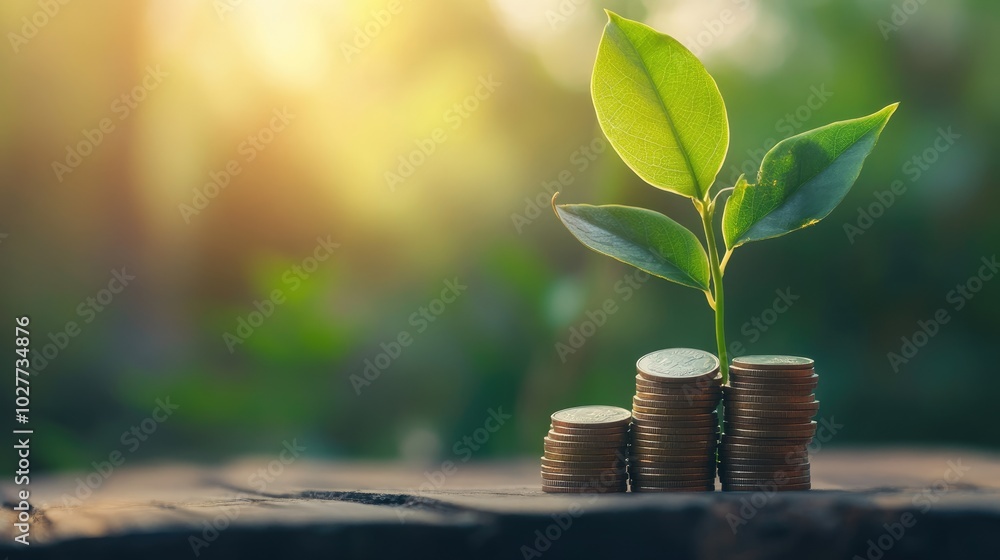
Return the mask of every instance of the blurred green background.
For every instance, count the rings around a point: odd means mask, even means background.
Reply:
[[[746,352],[813,356],[820,372],[820,416],[845,425],[830,445],[919,443],[999,446],[987,414],[1000,387],[995,358],[1000,292],[989,280],[960,310],[949,295],[997,251],[998,162],[1000,4],[988,1],[594,1],[172,0],[70,2],[50,16],[33,0],[0,5],[0,26],[9,42],[0,49],[0,238],[2,317],[31,316],[34,353],[31,422],[36,432],[33,459],[39,469],[86,469],[116,449],[129,449],[128,460],[218,460],[249,453],[272,453],[294,437],[316,458],[358,457],[434,461],[464,453],[455,447],[498,410],[512,416],[473,457],[538,456],[552,410],[588,403],[630,405],[636,358],[659,347],[715,348],[711,314],[701,294],[657,279],[637,284],[626,266],[585,250],[558,223],[546,204],[556,188],[564,202],[619,203],[656,208],[698,231],[695,211],[685,200],[643,185],[603,141],[589,97],[589,74],[608,8],[672,34],[702,58],[727,100],[732,141],[720,182],[729,187],[742,169],[752,174],[767,147],[791,134],[902,102],[852,191],[836,211],[816,227],[737,250],[726,274],[728,337]],[[893,367],[888,356],[943,307],[950,318],[907,363]],[[121,438],[167,397],[179,409],[133,450]],[[134,278],[118,293],[104,291],[122,266]],[[785,312],[774,311],[777,289],[796,298]],[[597,318],[607,299],[617,311]]]

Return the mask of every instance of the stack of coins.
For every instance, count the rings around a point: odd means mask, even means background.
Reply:
[[[816,422],[811,420],[820,406],[814,394],[817,383],[813,360],[798,356],[744,356],[733,360],[730,370],[730,386],[724,387],[725,429],[719,454],[722,489],[735,491],[768,489],[785,490],[807,490],[811,488],[810,469],[807,447],[815,434]]]
[[[718,419],[715,413],[721,397],[720,362],[714,355],[695,349],[674,348],[652,352],[637,361],[636,392],[633,402],[630,455],[628,466],[631,488],[635,492],[704,491],[715,489]]]
[[[577,407],[559,411],[551,415],[551,425],[548,434],[544,439],[544,455],[541,459],[542,488],[544,492],[565,493],[596,492],[600,493],[625,492],[627,488],[626,462],[629,424],[632,415],[628,410],[617,407],[599,405]]]

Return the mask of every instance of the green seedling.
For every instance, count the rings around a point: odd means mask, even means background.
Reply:
[[[734,186],[712,190],[728,151],[729,129],[726,108],[716,82],[697,58],[678,41],[647,26],[610,13],[599,47],[590,88],[600,127],[620,157],[638,176],[654,187],[689,198],[701,218],[705,245],[696,235],[664,214],[643,208],[615,205],[556,204],[557,192],[551,203],[562,224],[585,246],[658,277],[702,291],[715,314],[716,340],[724,385],[728,380],[728,362],[725,339],[723,274],[734,250],[745,243],[773,238],[816,224],[841,202],[858,177],[863,164],[898,104],[892,104],[869,116],[837,122],[793,136],[776,144],[764,157],[753,183],[741,175]],[[732,191],[723,208],[721,223],[723,246],[717,242],[715,219],[720,194]]]

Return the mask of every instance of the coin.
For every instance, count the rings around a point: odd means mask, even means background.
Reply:
[[[624,473],[607,473],[595,475],[587,474],[576,474],[554,473],[542,472],[541,477],[547,483],[552,481],[567,482],[585,482],[598,483],[609,486],[614,485],[619,485],[627,481],[627,475]]]
[[[585,492],[598,493],[625,492],[627,488],[627,483],[623,482],[607,485],[596,483],[598,484],[588,482],[580,483],[569,483],[561,481],[556,481],[546,480],[541,482],[543,491],[548,492],[562,491],[563,492]]]
[[[598,461],[555,461],[544,456],[541,466],[543,470],[548,470],[552,472],[569,471],[594,471],[617,470],[625,468],[627,463],[625,459],[606,460]]]
[[[640,358],[636,364],[638,374],[649,380],[660,381],[667,383],[686,383],[707,377],[714,377],[720,367],[719,359],[710,353],[695,349],[677,348],[672,348],[652,352]]]
[[[665,483],[682,483],[683,486],[687,486],[693,483],[706,483],[710,481],[714,482],[716,477],[714,473],[710,474],[704,473],[700,474],[666,475],[645,475],[630,473],[630,480],[633,484],[640,485],[655,485]]]
[[[784,465],[793,466],[809,463],[809,455],[803,452],[788,452],[781,454],[763,454],[735,453],[729,450],[720,449],[719,454],[721,462],[727,465]]]
[[[731,361],[733,366],[742,367],[772,369],[814,369],[814,361],[810,358],[794,356],[772,355],[747,355],[735,358]]]
[[[792,477],[776,478],[770,478],[766,476],[758,477],[753,476],[745,477],[733,477],[720,475],[720,479],[726,484],[741,485],[748,485],[768,483],[773,483],[779,486],[792,485],[810,482],[810,475]]]
[[[621,447],[628,439],[605,441],[565,441],[555,440],[547,436],[543,440],[546,447],[554,449],[562,448],[565,449],[614,449]]]
[[[703,431],[707,429],[707,426],[703,425],[692,427],[689,426],[677,427],[673,425],[665,426],[657,426],[645,424],[634,424],[632,428],[631,434],[641,434],[652,435],[677,433],[677,430],[681,429],[685,430],[692,429]],[[717,426],[717,421],[710,426],[713,427]]]
[[[735,370],[735,375],[730,375],[730,384],[735,383],[752,384],[764,386],[765,388],[792,387],[797,387],[807,385],[811,385],[815,386],[818,382],[819,377],[816,373],[808,376],[785,377],[759,376],[746,375],[745,371]]]
[[[770,440],[763,442],[757,438],[726,433],[721,436],[721,440],[724,444],[748,446],[757,445],[763,443],[769,446],[803,446],[802,442],[796,439],[788,440]]]
[[[718,435],[715,431],[706,433],[662,435],[652,436],[654,435],[636,435],[631,440],[632,446],[641,446],[654,447],[664,443],[695,442],[715,443],[718,439]]]
[[[632,404],[633,419],[631,429],[628,468],[631,488],[635,491],[701,491],[714,489],[717,441],[719,420],[715,412],[723,396],[718,358],[703,351],[687,349],[667,349],[648,354],[637,361],[636,391]]]
[[[596,435],[594,436],[615,435],[620,435],[628,432],[628,425],[609,428],[574,428],[563,426],[554,426],[550,425],[549,429],[551,433],[557,433],[569,435],[587,436]]]
[[[818,409],[819,405],[819,401],[815,401],[803,403],[799,402],[782,402],[772,403],[750,402],[741,402],[733,400],[728,400],[723,402],[725,409],[745,410],[766,412],[809,413],[814,414]]]
[[[560,487],[543,484],[542,487],[543,492],[550,493],[616,493],[625,492],[627,488],[625,485],[618,487],[607,488],[601,487]]]
[[[628,437],[628,432],[623,432],[619,434],[611,435],[580,435],[564,434],[550,430],[546,437],[554,441],[586,443],[595,442],[603,442],[616,444],[620,444],[627,441]]]
[[[679,463],[695,461],[699,464],[708,463],[715,459],[715,446],[705,445],[700,447],[660,449],[651,447],[638,448],[630,453],[629,464],[648,462],[669,463],[673,465]]]
[[[606,461],[610,464],[611,461],[618,460],[624,460],[626,457],[624,449],[616,449],[610,452],[597,454],[579,453],[564,453],[556,451],[546,450],[545,457],[554,460],[568,462],[593,462]]]
[[[744,391],[748,394],[779,396],[800,396],[813,394],[817,386],[816,383],[792,385],[783,385],[779,387],[773,387],[763,384],[756,384],[744,383],[737,381],[731,381],[731,388]]]
[[[612,470],[576,470],[554,469],[550,467],[545,467],[541,470],[542,478],[545,478],[551,475],[567,476],[578,477],[588,479],[604,477],[617,477],[619,478],[627,476],[627,470],[623,468]]]
[[[599,461],[579,461],[575,460],[571,461],[558,460],[545,456],[541,456],[541,463],[543,468],[555,468],[568,469],[572,468],[589,469],[599,469],[624,467],[625,463],[624,455],[613,463],[605,460]]]
[[[653,493],[676,492],[693,492],[714,491],[715,489],[714,480],[711,484],[694,486],[689,487],[669,488],[634,486],[631,487],[633,492],[642,493]]]
[[[724,408],[725,416],[738,416],[758,419],[762,421],[793,421],[802,422],[809,421],[815,415],[815,411],[803,410],[793,410],[789,411],[728,406]]]
[[[790,491],[811,490],[811,482],[799,484],[778,486],[771,484],[742,485],[728,484],[723,481],[722,488],[723,491],[750,491],[754,492],[763,491]]]
[[[801,424],[774,426],[756,425],[748,428],[744,425],[738,424],[727,423],[725,430],[727,434],[767,439],[788,439],[807,438],[811,439],[815,434],[816,430],[816,424],[814,422],[810,424]]]
[[[636,395],[647,400],[664,401],[668,402],[673,401],[703,401],[721,398],[722,392],[722,386],[710,391],[672,391],[657,387],[636,386]]]
[[[750,471],[720,470],[718,474],[719,478],[729,483],[737,483],[741,484],[747,481],[755,481],[760,482],[773,481],[779,484],[794,484],[809,481],[811,476],[809,468],[804,468],[796,470],[778,469],[770,471]]]
[[[565,480],[557,480],[550,478],[544,478],[543,484],[554,486],[610,486],[617,486],[622,485],[627,481],[623,478],[608,478],[607,484],[598,480],[577,479]],[[548,476],[555,476],[553,475],[545,475]]]
[[[552,414],[550,430],[543,440],[543,454],[541,466],[542,490],[546,492],[626,492],[628,476],[626,468],[631,414],[628,410],[611,406],[597,405],[565,409]]]
[[[794,472],[807,471],[812,467],[808,460],[802,461],[797,464],[788,464],[783,460],[777,459],[770,463],[763,462],[757,463],[744,461],[736,462],[736,459],[726,457],[726,461],[719,465],[719,472],[734,473],[742,472],[749,473],[754,473],[775,474],[779,472]]]
[[[714,465],[697,467],[676,467],[672,468],[658,467],[653,467],[633,466],[628,469],[630,473],[649,474],[671,474],[675,473],[680,474],[714,474],[715,470]]]
[[[687,393],[669,393],[650,388],[637,387],[636,396],[633,400],[633,404],[637,400],[642,404],[649,406],[676,406],[680,403],[685,403],[693,405],[702,405],[722,399],[722,388],[715,391],[700,393],[691,392]]]
[[[737,423],[749,427],[758,427],[762,429],[770,427],[778,427],[783,426],[808,424],[811,420],[811,416],[803,416],[796,418],[778,418],[764,417],[745,415],[739,415],[732,413],[727,413],[723,415],[726,423]]]
[[[733,366],[729,370],[731,374],[735,372],[736,376],[744,380],[749,381],[753,379],[772,379],[776,382],[783,379],[799,379],[808,378],[815,374],[814,370],[810,369],[777,369],[773,370],[738,367]]]
[[[633,456],[629,458],[628,470],[642,467],[647,468],[704,468],[706,469],[713,468],[716,463],[715,455],[713,451],[702,450],[698,452],[671,455],[655,455],[647,454],[640,456]]]
[[[789,473],[810,470],[810,463],[807,461],[794,465],[783,464],[783,462],[767,463],[750,463],[738,462],[734,460],[729,460],[720,466],[719,470],[732,474],[740,472],[753,473],[774,473],[783,471]]]
[[[637,419],[632,423],[632,428],[641,431],[650,429],[665,430],[669,431],[675,429],[688,428],[705,429],[719,426],[718,417],[714,411],[706,413],[700,411],[696,414],[684,415],[673,415],[638,413],[642,417]],[[704,418],[706,414],[713,418]]]
[[[727,443],[724,438],[719,447],[721,453],[730,456],[741,453],[755,456],[769,454],[777,456],[783,456],[788,453],[805,453],[807,444],[802,442],[786,443],[779,445],[770,445],[765,442],[747,445]]]
[[[703,487],[711,485],[714,489],[715,478],[710,478],[689,480],[689,481],[679,480],[662,480],[644,479],[633,484],[633,487],[638,486],[645,489],[650,488],[659,488],[663,489],[674,488],[697,487]]]
[[[720,464],[745,464],[774,465],[787,465],[792,466],[796,464],[802,464],[809,461],[809,456],[803,452],[795,451],[787,451],[783,453],[765,453],[753,454],[756,452],[735,452],[731,450],[720,448],[718,453]]]
[[[715,458],[715,452],[717,448],[715,442],[697,442],[659,443],[654,446],[638,446],[634,449],[630,448],[629,453],[629,463],[646,459],[664,462],[677,462],[673,459],[682,460],[695,459],[701,462],[709,462]]]
[[[693,380],[687,381],[675,381],[669,382],[659,378],[652,379],[641,374],[636,374],[635,379],[637,388],[641,388],[646,387],[664,392],[667,394],[693,394],[717,392],[722,386],[722,377],[718,373],[714,376],[703,376]]]
[[[670,410],[660,409],[655,412],[649,413],[641,413],[646,417],[651,417],[655,420],[663,422],[684,423],[710,422],[718,418],[714,410]],[[643,419],[633,419],[633,425],[643,423]]]
[[[548,480],[546,479],[541,481],[543,491],[550,492],[552,488],[575,489],[578,491],[601,492],[627,492],[627,479],[606,484],[606,483],[586,481],[581,484],[569,483],[570,485],[565,481]]]
[[[631,413],[627,410],[619,407],[600,405],[592,405],[570,408],[559,411],[551,415],[551,422],[553,426],[577,427],[614,426],[626,426],[631,419]]]
[[[798,388],[791,386],[784,386],[777,388],[751,388],[735,385],[731,385],[725,389],[735,395],[741,395],[749,397],[757,396],[760,397],[805,397],[810,395],[814,395],[814,387],[806,386]]]
[[[637,405],[632,406],[633,415],[638,414],[648,415],[680,416],[676,414],[677,410],[673,408],[669,409],[660,407],[649,407]]]
[[[815,394],[777,396],[763,392],[751,392],[751,391],[734,387],[727,387],[724,392],[724,398],[726,403],[734,402],[757,403],[778,403],[785,404],[789,403],[808,404],[815,401]]]

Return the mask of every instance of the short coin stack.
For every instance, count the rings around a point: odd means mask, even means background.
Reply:
[[[542,488],[544,492],[561,493],[601,492],[625,492],[627,487],[626,460],[629,424],[632,415],[628,410],[618,407],[597,405],[571,408],[559,411],[551,415],[551,427],[544,441],[544,455],[541,459]]]
[[[715,413],[721,397],[720,362],[714,355],[695,349],[675,348],[651,352],[637,361],[636,392],[633,402],[632,436],[628,468],[632,492],[704,491],[715,489],[718,418]]]
[[[813,360],[799,357],[766,355],[741,357],[733,360],[730,370],[730,386],[724,387],[725,428],[719,455],[719,470],[723,490],[807,490],[811,488],[810,469],[807,447],[815,434],[816,422],[811,420],[820,406],[814,394],[817,383]]]

